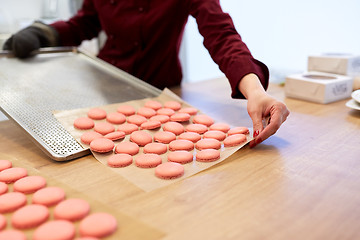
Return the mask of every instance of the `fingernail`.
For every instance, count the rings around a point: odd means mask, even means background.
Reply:
[[[258,144],[262,142],[262,139],[261,138],[257,138],[255,141],[256,144]]]
[[[259,134],[259,130],[256,130],[253,135],[254,138],[258,136]]]

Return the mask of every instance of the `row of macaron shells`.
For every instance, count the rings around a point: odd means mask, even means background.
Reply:
[[[90,109],[88,112],[88,117],[77,118],[74,122],[75,128],[86,129],[84,126],[79,127],[77,123],[79,120],[90,123],[87,129],[94,129],[94,131],[87,132],[82,135],[81,141],[86,144],[90,144],[90,148],[96,152],[110,152],[115,148],[116,155],[109,156],[108,165],[114,167],[124,167],[130,165],[133,161],[132,156],[139,153],[139,147],[143,147],[143,153],[134,160],[138,167],[156,167],[156,175],[161,178],[172,178],[180,176],[183,171],[183,167],[179,165],[188,163],[193,161],[193,154],[188,152],[194,149],[194,143],[197,150],[195,159],[199,161],[206,162],[214,161],[220,159],[220,150],[222,140],[225,147],[231,147],[242,143],[247,140],[245,135],[250,131],[245,127],[238,127],[230,129],[229,125],[225,123],[215,123],[211,117],[203,114],[198,114],[198,109],[190,107],[181,108],[181,102],[171,101],[167,102],[163,105],[156,101],[147,101],[145,105],[137,110],[133,107],[129,105],[121,105],[117,108],[117,112],[107,114],[105,110],[97,108]],[[168,148],[166,144],[169,144],[168,163],[162,163],[160,156],[156,156],[167,152]],[[112,140],[123,139],[126,134],[130,134],[130,141],[124,141],[115,146]],[[178,174],[170,176],[166,175],[166,169],[178,169]],[[153,136],[144,130],[160,129],[162,125],[163,131],[157,131]],[[182,122],[188,122],[193,115],[192,122],[185,127]],[[98,122],[94,125],[93,120],[103,120],[104,118],[108,122]],[[113,124],[120,124],[117,132]],[[107,131],[98,130],[106,125]],[[112,138],[116,133],[120,138]],[[114,116],[118,116],[117,121]]]
[[[67,240],[71,240],[75,238],[77,234],[77,225],[80,237],[75,239],[80,240],[91,239],[95,240],[112,235],[117,229],[117,219],[108,213],[102,212],[97,212],[91,213],[91,209],[90,205],[86,200],[79,198],[66,198],[66,193],[62,188],[54,186],[47,186],[47,181],[44,177],[34,175],[30,176],[25,168],[12,166],[12,162],[8,160],[0,160],[0,240],[19,239],[26,239],[25,231],[33,231],[32,239],[37,240],[47,240],[52,239]],[[8,224],[7,217],[11,223],[12,224]]]

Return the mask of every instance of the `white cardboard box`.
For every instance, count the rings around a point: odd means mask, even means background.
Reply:
[[[308,101],[326,104],[332,102],[347,98],[351,96],[353,82],[353,78],[349,76],[340,75],[328,73],[318,72],[313,71],[300,74],[296,74],[287,76],[285,80],[285,95],[288,97],[300,99]]]
[[[316,55],[308,57],[308,71],[316,71],[321,72],[332,73],[341,75],[356,76],[360,76],[360,56],[356,55],[344,54],[325,54],[323,55]]]

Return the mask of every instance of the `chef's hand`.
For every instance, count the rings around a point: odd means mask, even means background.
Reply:
[[[38,49],[42,47],[52,47],[58,45],[58,35],[55,29],[47,25],[40,22],[34,22],[33,24],[25,28],[14,34],[4,43],[3,50],[8,50],[12,51],[15,56],[19,58],[25,58],[30,56],[33,51]]]
[[[249,144],[250,148],[254,147],[275,133],[279,129],[281,125],[286,119],[290,113],[285,104],[277,100],[265,92],[258,78],[255,74],[247,74],[241,81],[239,85],[239,89],[244,95],[248,99],[247,108],[248,112],[253,122],[253,135],[254,139]]]

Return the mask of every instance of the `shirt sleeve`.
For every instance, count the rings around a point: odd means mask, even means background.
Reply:
[[[67,21],[58,21],[49,25],[55,28],[59,35],[59,39],[60,45],[65,46],[76,46],[80,45],[83,40],[89,40],[95,37],[97,37],[101,29],[100,22],[95,8],[92,0],[85,0],[80,10],[72,17]]]
[[[205,38],[203,43],[209,52],[212,58],[218,65],[220,69],[227,77],[231,86],[232,92],[231,96],[234,98],[245,98],[243,94],[238,90],[238,85],[241,79],[246,75],[250,73],[256,74],[259,78],[265,90],[267,89],[269,80],[269,71],[266,65],[259,61],[254,59],[245,43],[242,40],[235,28],[232,20],[229,14],[223,12],[220,5],[219,0],[190,0],[189,9],[190,7],[190,13],[196,20],[200,34]]]

